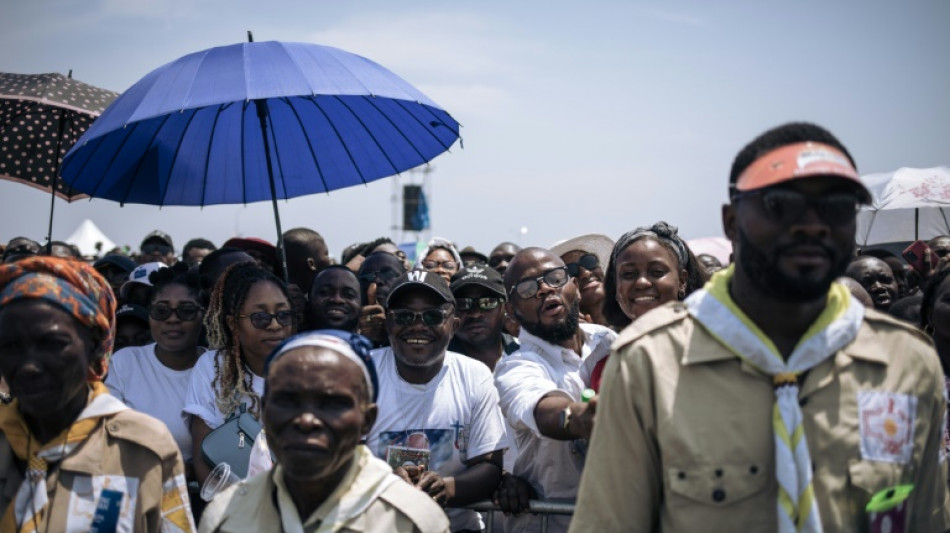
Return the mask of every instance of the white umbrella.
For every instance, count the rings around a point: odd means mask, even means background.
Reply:
[[[924,169],[902,168],[893,172],[867,175],[860,178],[872,194],[872,204],[861,209],[858,215],[856,240],[859,245],[863,246],[894,242],[903,242],[920,239],[926,240],[941,235],[950,235],[950,167],[944,166]]]

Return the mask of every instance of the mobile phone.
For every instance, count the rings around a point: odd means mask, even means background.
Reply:
[[[920,240],[916,240],[903,250],[901,255],[915,271],[925,275],[929,273],[925,270],[924,259],[929,252],[931,259],[930,268],[935,267],[939,258],[929,247],[926,242]]]

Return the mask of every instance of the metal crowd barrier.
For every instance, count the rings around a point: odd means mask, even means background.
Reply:
[[[549,515],[573,515],[575,507],[574,503],[558,502],[542,500],[529,500],[529,509],[523,512],[541,515],[541,533],[547,533]],[[485,512],[487,516],[485,533],[493,533],[494,519],[494,512],[501,512],[501,508],[490,501],[486,501],[477,502],[463,507],[481,512]]]

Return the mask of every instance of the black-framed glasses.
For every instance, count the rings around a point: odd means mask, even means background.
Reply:
[[[166,245],[160,244],[146,244],[141,246],[141,251],[145,254],[152,254],[157,252],[161,255],[166,255],[173,252],[172,247]]]
[[[564,286],[571,279],[566,266],[562,266],[546,271],[543,275],[536,278],[525,278],[517,282],[510,291],[509,295],[517,294],[520,298],[525,299],[534,298],[540,289],[540,283],[543,282],[550,287],[556,289]]]
[[[252,325],[258,329],[266,329],[275,318],[280,326],[284,327],[292,325],[293,321],[293,312],[290,310],[282,310],[273,314],[261,311],[247,314],[237,314],[238,318],[249,318]]]
[[[199,306],[192,304],[182,304],[174,308],[166,304],[154,304],[149,306],[149,317],[157,321],[167,321],[174,313],[180,321],[192,321],[196,320],[203,309]]]
[[[425,326],[436,327],[444,323],[448,315],[448,311],[441,309],[428,309],[421,311],[416,311],[405,309],[395,309],[388,312],[394,323],[400,326],[409,326],[418,319],[420,319]]]
[[[570,276],[575,277],[579,275],[581,266],[582,267],[590,272],[599,266],[599,259],[594,254],[584,254],[575,262],[567,263],[566,265],[567,271]]]
[[[456,270],[459,266],[458,262],[453,260],[441,261],[427,260],[423,260],[421,263],[425,269],[430,270],[440,267],[447,270]]]
[[[365,272],[358,275],[358,278],[360,282],[367,285],[374,282],[383,283],[395,279],[400,276],[400,273],[394,269],[390,268],[384,268],[375,272]]]
[[[482,311],[488,311],[496,309],[503,301],[503,299],[495,297],[484,297],[482,298],[456,298],[456,307],[459,312],[467,312],[474,311],[476,308]]]
[[[797,190],[782,188],[771,188],[738,193],[734,195],[732,199],[740,199],[756,196],[760,197],[764,211],[771,220],[779,224],[788,225],[798,221],[805,213],[808,207],[812,207],[823,222],[836,226],[846,224],[854,220],[858,209],[858,198],[853,194],[844,192],[823,194],[817,197],[811,197]]]

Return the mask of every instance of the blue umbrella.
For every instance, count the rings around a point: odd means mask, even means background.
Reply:
[[[426,163],[449,148],[459,137],[459,124],[448,113],[401,78],[371,60],[335,48],[304,43],[250,42],[208,49],[184,56],[151,72],[118,97],[91,126],[64,158],[61,177],[68,186],[92,196],[127,203],[158,205],[193,205],[232,204],[271,200],[274,206],[279,246],[283,250],[277,200],[339,189],[380,179]]]

